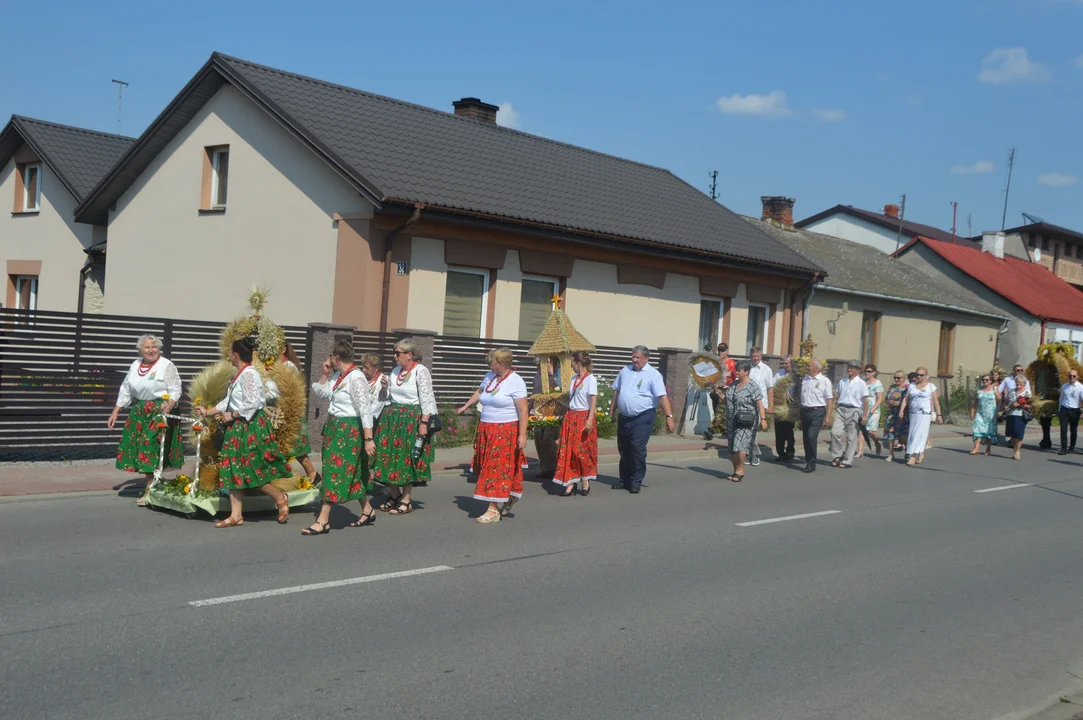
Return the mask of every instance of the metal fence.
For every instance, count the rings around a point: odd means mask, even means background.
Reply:
[[[121,414],[115,431],[105,425],[131,361],[137,358],[136,340],[145,333],[162,338],[164,355],[174,362],[186,386],[203,369],[220,358],[219,338],[227,323],[140,317],[0,309],[0,461],[77,459],[110,457],[115,451],[126,414]],[[487,356],[492,349],[507,347],[514,351],[516,364],[530,388],[535,374],[533,360],[526,355],[531,343],[522,341],[436,336],[432,361],[435,390],[439,404],[462,404],[473,392],[488,369]],[[356,356],[369,351],[380,355],[385,370],[392,369],[394,335],[357,331],[352,334]],[[610,381],[629,360],[629,348],[601,347],[593,354],[595,374]],[[308,376],[307,357],[311,350],[311,328],[299,326],[282,327],[301,360],[303,373]],[[181,398],[180,413],[189,412],[190,397]]]

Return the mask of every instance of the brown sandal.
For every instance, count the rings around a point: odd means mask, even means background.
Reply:
[[[242,525],[244,521],[243,517],[239,520],[234,520],[231,516],[222,521],[216,522],[214,527],[219,528],[238,527]]]
[[[276,510],[278,510],[278,518],[277,520],[278,524],[287,524],[289,515],[288,495],[283,492],[283,499],[281,503],[276,503]],[[283,509],[285,510],[285,514],[282,513]]]

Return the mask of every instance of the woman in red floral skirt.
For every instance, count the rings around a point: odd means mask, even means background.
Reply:
[[[588,352],[579,351],[572,354],[572,367],[576,374],[569,387],[570,402],[568,411],[563,418],[554,482],[566,488],[563,497],[574,496],[578,484],[581,495],[586,496],[590,493],[590,481],[597,478],[598,452],[598,439],[596,426],[598,386],[596,378],[592,373],[592,361]]]
[[[323,478],[321,507],[317,520],[309,527],[301,531],[304,536],[328,534],[331,509],[334,504],[356,499],[362,503],[361,517],[349,527],[360,527],[375,523],[375,513],[371,506],[367,495],[369,488],[369,463],[376,450],[373,438],[373,397],[368,379],[354,363],[351,345],[342,339],[334,343],[329,358],[323,363],[321,381],[311,385],[314,396],[330,401],[327,417],[323,428],[322,460]]]
[[[272,481],[290,476],[289,468],[279,449],[271,422],[264,410],[267,400],[266,388],[258,371],[251,365],[255,343],[247,338],[232,342],[229,360],[238,371],[228,387],[225,398],[214,407],[198,407],[194,409],[195,414],[205,417],[217,415],[226,426],[223,443],[219,453],[219,484],[230,492],[231,512],[228,518],[215,524],[217,528],[240,526],[243,522],[243,497],[245,489],[256,488],[273,498],[278,512],[278,523],[286,524],[289,514],[288,499],[285,493],[272,485]]]
[[[488,502],[488,510],[475,521],[484,524],[498,522],[522,496],[523,490],[522,460],[526,446],[528,417],[526,384],[512,368],[513,356],[510,349],[502,348],[491,352],[489,357],[491,372],[487,373],[475,394],[456,412],[461,414],[474,404],[482,403],[482,411],[478,429],[476,461],[480,467],[474,467],[478,477],[473,497]]]

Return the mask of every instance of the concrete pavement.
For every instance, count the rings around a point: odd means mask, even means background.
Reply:
[[[867,459],[849,472],[822,467],[814,476],[765,462],[738,485],[723,480],[729,463],[702,458],[651,464],[644,493],[634,496],[596,484],[590,498],[555,498],[533,483],[513,517],[493,526],[477,526],[468,516],[480,510],[464,478],[445,477],[418,492],[419,511],[360,530],[344,529],[357,507],[335,511],[331,535],[307,540],[298,534],[310,516],[295,514],[285,528],[254,514],[242,528],[223,530],[102,495],[0,506],[0,599],[7,659],[0,671],[0,717],[133,718],[365,716],[375,718],[991,718],[1026,712],[1071,687],[1082,670],[1078,555],[1083,488],[1080,460],[1040,455],[1023,462],[965,455],[963,441],[933,449],[918,470]],[[266,592],[360,578],[368,581],[272,596]],[[756,525],[738,524],[831,511],[838,513]],[[246,593],[252,598],[204,606],[189,604]]]

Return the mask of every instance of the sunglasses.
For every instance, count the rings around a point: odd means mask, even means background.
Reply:
[[[905,379],[904,376],[894,376],[894,380],[901,380]]]
[[[918,373],[917,376],[920,377],[927,377],[927,373]]]
[[[865,369],[864,372],[867,373],[871,373],[876,372],[875,370],[871,369]]]

